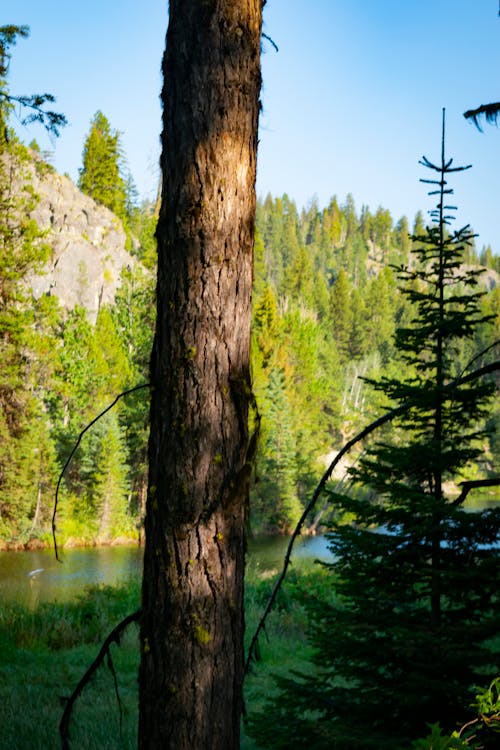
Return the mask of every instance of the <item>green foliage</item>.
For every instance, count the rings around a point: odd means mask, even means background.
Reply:
[[[455,750],[467,749],[472,750],[481,750],[497,747],[500,730],[500,676],[492,681],[487,689],[478,694],[472,706],[478,717],[469,721],[458,731],[454,731],[451,735],[444,733],[438,723],[431,726],[431,734],[424,738],[414,741],[411,746],[411,750]]]
[[[81,430],[119,393],[131,384],[147,382],[149,359],[154,327],[154,275],[139,265],[124,270],[122,284],[113,308],[101,307],[95,326],[89,322],[85,309],[77,307],[67,313],[63,321],[55,297],[46,296],[34,301],[22,281],[26,273],[41,266],[47,256],[47,250],[33,223],[26,220],[27,230],[23,230],[23,218],[37,202],[27,181],[27,195],[13,193],[11,215],[15,218],[0,236],[0,260],[6,273],[2,277],[3,305],[0,309],[0,344],[4,358],[0,387],[0,540],[19,545],[47,535],[58,473]],[[114,416],[93,428],[72,461],[63,483],[59,530],[61,543],[70,538],[87,543],[108,540],[121,535],[137,535],[137,524],[143,508],[147,476],[148,397],[145,391],[133,394],[117,408]],[[14,209],[20,207],[22,211],[18,220]],[[19,165],[16,172],[17,180],[23,173]],[[29,158],[20,147],[21,158]]]
[[[262,433],[256,463],[256,481],[251,488],[251,520],[253,531],[289,531],[301,511],[328,457],[384,405],[384,393],[368,388],[364,380],[398,372],[401,365],[393,341],[394,328],[411,324],[410,300],[396,290],[395,271],[386,264],[404,265],[415,242],[407,236],[409,222],[404,216],[397,222],[383,206],[372,212],[365,206],[358,212],[351,194],[342,203],[334,196],[324,209],[314,201],[301,212],[287,195],[258,202],[254,273],[252,363],[254,389],[262,419]],[[46,533],[54,481],[81,429],[124,388],[147,380],[155,317],[156,209],[151,203],[137,207],[135,188],[126,167],[119,136],[100,111],[93,119],[84,148],[84,163],[80,177],[82,189],[118,213],[124,224],[134,262],[124,270],[114,304],[100,310],[96,326],[90,325],[83,307],[61,314],[53,296],[34,301],[22,283],[27,273],[41,267],[49,251],[35,224],[26,218],[36,203],[27,167],[34,155],[10,137],[2,145],[20,161],[15,171],[1,161],[2,180],[5,184],[1,251],[0,328],[2,363],[0,434],[0,539],[23,542]],[[122,532],[138,522],[143,510],[147,480],[148,397],[146,391],[129,395],[117,410],[115,465],[126,510]],[[100,525],[95,481],[88,469],[101,439],[99,432],[85,438],[68,471],[62,489],[61,521],[64,536],[94,540]],[[483,317],[495,316],[494,331],[479,324],[473,337],[458,341],[454,357],[457,372],[500,334],[499,290],[491,290],[479,303]],[[488,415],[484,466],[493,467],[498,448],[495,436],[496,411]],[[87,298],[88,275],[82,266],[80,300]],[[494,269],[497,257],[485,248],[480,259]],[[19,31],[7,28],[4,48],[7,52]],[[324,523],[335,512],[325,507],[312,524]],[[426,231],[422,215],[415,217],[414,234]],[[477,267],[478,258],[472,245],[468,251],[467,263]],[[42,161],[35,158],[35,169],[44,169]],[[4,114],[7,118],[10,103],[5,100]]]
[[[466,750],[471,747],[467,741],[460,738],[458,732],[453,732],[451,736],[443,734],[439,724],[430,725],[431,732],[426,738],[414,741],[411,746],[411,750]]]
[[[276,530],[288,530],[294,527],[300,515],[301,508],[297,496],[297,475],[296,448],[291,428],[291,415],[286,396],[284,374],[278,370],[273,370],[270,375],[264,402],[265,415],[262,426],[263,443],[267,459],[265,472],[259,490],[274,499],[274,513],[270,517],[268,512],[266,520]]]
[[[411,299],[397,289],[396,268],[407,265],[411,272],[415,263],[409,252],[419,244],[408,235],[409,221],[404,217],[396,222],[385,208],[379,207],[374,214],[364,205],[358,215],[352,195],[342,204],[335,198],[321,211],[315,201],[299,213],[287,195],[274,199],[269,195],[257,205],[252,361],[254,389],[262,417],[263,435],[258,451],[257,474],[260,481],[251,488],[252,528],[261,531],[289,527],[290,519],[279,501],[276,486],[270,479],[275,470],[272,442],[266,438],[266,424],[272,424],[267,411],[273,408],[267,396],[273,371],[281,373],[286,403],[286,429],[289,434],[291,477],[301,507],[322,470],[319,459],[337,450],[373,415],[386,405],[387,399],[382,392],[369,388],[364,379],[400,373],[401,359],[394,342],[395,327],[409,327],[414,316]],[[462,337],[456,343],[454,357],[456,372],[466,367],[479,351],[500,337],[500,322],[493,331],[485,322],[476,326],[474,337]],[[491,313],[500,321],[497,289],[477,299],[484,319]],[[464,258],[470,267],[478,270],[478,260],[471,236],[464,248]],[[420,212],[413,222],[414,234],[425,234],[425,222]],[[488,435],[491,445],[495,444],[492,418]],[[415,279],[410,282],[417,290],[419,281]]]
[[[332,321],[332,330],[333,336],[340,359],[343,363],[347,361],[351,355],[352,343],[353,319],[353,312],[351,304],[351,285],[347,274],[344,269],[340,269],[339,274],[332,284],[330,292],[330,313]]]
[[[476,699],[473,705],[477,712],[481,720],[486,727],[493,732],[500,733],[500,677],[496,677],[490,684],[487,689],[476,695]]]
[[[320,210],[315,202],[299,214],[294,203],[285,195],[274,200],[269,195],[257,207],[252,362],[254,388],[262,418],[262,432],[257,461],[258,483],[252,487],[252,525],[255,530],[287,529],[299,511],[321,472],[319,458],[339,446],[361,422],[368,408],[366,388],[362,399],[355,395],[361,392],[359,374],[374,376],[382,365],[388,366],[395,357],[391,341],[396,318],[402,315],[405,303],[396,292],[393,272],[383,267],[385,255],[399,260],[407,254],[409,241],[401,232],[408,222],[399,222],[399,233],[392,231],[393,220],[381,207],[374,218],[364,206],[359,218],[351,195],[341,207],[335,197],[326,209]],[[280,503],[276,480],[277,435],[287,435],[287,481],[294,498],[292,515],[285,509],[291,505]],[[276,423],[278,412],[269,396],[279,379],[282,383],[281,401],[284,418]],[[383,238],[384,248],[377,245]]]
[[[30,182],[27,151],[18,143],[0,134],[0,358],[2,362],[0,377],[0,518],[20,535],[26,536],[33,524],[27,518],[35,519],[37,505],[40,511],[40,491],[44,497],[49,490],[54,471],[53,452],[44,439],[48,431],[47,419],[35,395],[50,379],[50,354],[42,367],[41,359],[48,341],[38,333],[49,308],[36,302],[21,282],[27,272],[40,269],[49,254],[36,223],[28,217],[38,201]]]

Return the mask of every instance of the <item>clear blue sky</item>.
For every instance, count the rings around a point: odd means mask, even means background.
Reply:
[[[419,178],[425,176],[417,161],[423,154],[432,159],[439,159],[441,108],[447,107],[448,151],[457,164],[473,163],[473,169],[457,178],[454,185],[460,212],[457,226],[469,222],[480,235],[478,245],[489,244],[500,254],[500,129],[486,125],[483,135],[461,117],[464,110],[500,99],[500,20],[496,0],[270,0],[264,8],[264,30],[280,48],[278,53],[264,40],[262,102],[257,188],[259,195],[287,193],[301,209],[315,196],[323,207],[335,193],[342,202],[350,191],[359,210],[364,203],[374,211],[380,205],[390,210],[396,220],[405,213],[411,222],[417,210],[433,207]],[[122,144],[141,197],[154,197],[158,177],[159,135],[161,127],[160,68],[167,22],[167,0],[88,0],[84,3],[62,3],[58,0],[18,0],[1,22],[30,25],[31,39],[17,43],[11,64],[10,83],[13,94],[49,91],[56,95],[58,109],[65,113],[70,123],[59,140],[51,145],[37,126],[20,134],[27,143],[34,136],[43,148],[54,150],[55,167],[77,179],[83,143],[93,114],[100,108],[122,135]]]

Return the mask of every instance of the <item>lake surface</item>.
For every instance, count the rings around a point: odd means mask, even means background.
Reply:
[[[31,606],[43,601],[67,601],[83,593],[86,586],[102,584],[112,585],[125,584],[131,580],[139,581],[142,573],[142,563],[143,549],[136,546],[106,547],[62,550],[62,564],[56,560],[52,549],[48,550],[19,552],[0,552],[0,607],[3,602],[14,601]],[[285,537],[263,537],[250,539],[247,557],[247,568],[250,573],[278,572],[282,566],[289,539]],[[310,537],[306,536],[297,538],[291,559],[331,560],[332,556],[328,549],[326,537],[320,536]],[[498,499],[489,497],[480,499],[480,503],[469,503],[469,510],[474,511],[489,505],[498,505]]]
[[[141,580],[143,549],[135,546],[119,546],[62,550],[62,564],[56,560],[52,550],[17,552],[0,552],[0,602],[14,601],[33,606],[42,601],[66,601],[80,595],[86,586],[98,584],[118,585],[133,580]],[[252,572],[278,571],[281,567],[289,539],[280,537],[250,539],[246,567]],[[328,560],[330,556],[325,537],[300,537],[295,543],[292,560],[301,558]]]

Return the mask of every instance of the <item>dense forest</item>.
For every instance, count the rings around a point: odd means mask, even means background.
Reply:
[[[293,527],[330,454],[340,449],[359,427],[375,416],[383,403],[381,395],[366,386],[365,379],[397,372],[401,363],[394,341],[395,331],[412,317],[408,299],[399,292],[394,267],[411,261],[412,238],[422,232],[426,222],[421,212],[411,222],[405,217],[394,219],[386,208],[357,207],[351,194],[342,201],[335,197],[323,209],[314,201],[300,211],[287,195],[277,198],[269,195],[258,201],[254,272],[252,366],[256,405],[252,420],[260,419],[261,433],[251,488],[251,528],[254,533],[287,533]],[[31,217],[42,196],[33,192],[33,171],[50,174],[52,170],[34,141],[28,149],[12,136],[3,142],[0,181],[2,220],[0,227],[2,275],[1,324],[2,357],[0,467],[0,539],[3,544],[23,545],[48,539],[57,477],[81,430],[123,390],[147,381],[154,322],[156,206],[138,203],[117,134],[100,111],[93,120],[83,150],[79,189],[112,210],[125,229],[127,248],[136,261],[122,269],[121,282],[113,304],[100,304],[95,321],[81,304],[66,309],[50,291],[36,298],[25,281],[43,268],[51,253],[50,240]],[[148,391],[142,389],[125,398],[86,434],[66,473],[61,492],[57,529],[63,543],[107,543],[120,537],[137,538],[140,532],[147,478],[146,474]],[[455,363],[457,373],[480,351],[500,337],[500,260],[489,247],[478,249],[471,242],[465,259],[467,267],[485,269],[481,277],[486,293],[481,301],[483,314],[495,316],[494,326],[480,327],[473,339],[462,342]],[[476,475],[486,475],[500,450],[494,428],[500,418],[498,409],[487,416],[488,435]],[[308,521],[311,531],[332,519],[327,506]],[[339,488],[346,480],[345,470],[335,480]]]

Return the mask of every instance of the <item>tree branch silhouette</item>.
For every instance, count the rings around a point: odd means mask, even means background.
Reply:
[[[488,124],[497,124],[497,120],[500,113],[500,102],[483,105],[480,105],[478,108],[469,110],[463,113],[464,118],[472,121],[479,131],[483,132],[480,121],[483,116]]]

